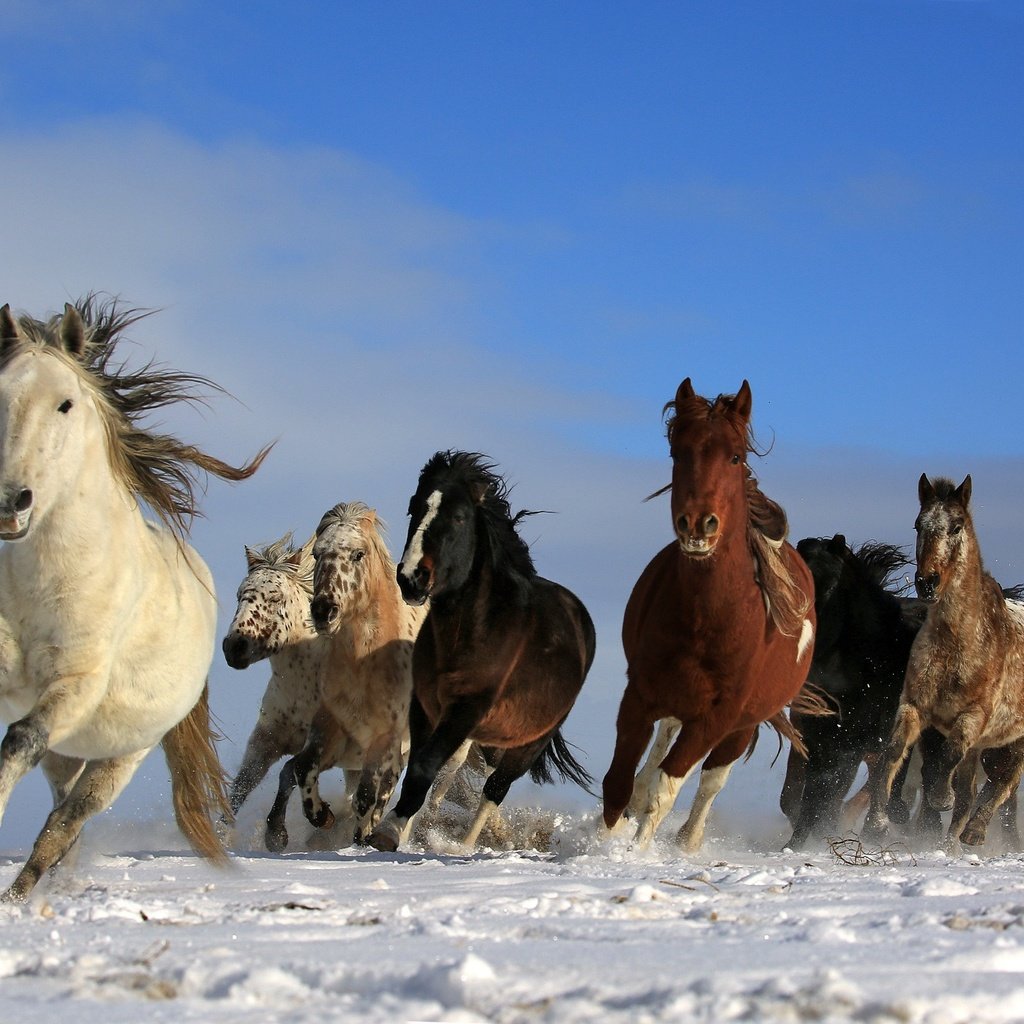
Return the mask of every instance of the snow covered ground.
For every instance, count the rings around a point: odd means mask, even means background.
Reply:
[[[683,857],[664,840],[645,853],[630,851],[622,840],[596,842],[593,812],[557,814],[537,806],[512,813],[518,836],[551,848],[543,852],[456,852],[437,831],[423,831],[409,850],[392,856],[361,849],[303,850],[278,857],[259,852],[258,819],[253,813],[236,838],[234,866],[221,872],[192,857],[171,825],[134,823],[107,816],[91,826],[76,860],[42,884],[28,907],[0,907],[0,1022],[82,1024],[131,1022],[394,1021],[504,1022],[787,1021],[923,1022],[940,1024],[1024,1021],[1024,856],[992,854],[950,860],[938,852],[892,847],[890,863],[842,864],[825,844],[805,853],[778,852],[778,821],[752,841],[712,835],[701,857]],[[0,880],[12,877],[24,850],[0,854]]]

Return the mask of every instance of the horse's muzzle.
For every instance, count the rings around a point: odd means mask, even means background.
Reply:
[[[925,602],[934,603],[938,598],[938,588],[940,581],[940,577],[938,573],[932,573],[926,576],[919,573],[915,575],[915,587],[918,597]]]
[[[400,563],[397,569],[396,577],[402,597],[406,604],[413,606],[423,605],[428,600],[431,581],[429,570],[423,568],[422,564],[417,566],[410,577],[404,570],[404,563]]]
[[[26,535],[29,529],[32,514],[34,498],[31,489],[23,488],[17,491],[11,499],[0,505],[0,540],[9,541],[21,539]]]

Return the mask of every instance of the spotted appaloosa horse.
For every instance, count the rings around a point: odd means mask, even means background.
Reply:
[[[337,766],[361,773],[352,801],[356,841],[362,840],[379,819],[404,766],[403,745],[407,742],[409,705],[412,688],[412,648],[427,609],[404,604],[395,577],[395,566],[384,542],[383,525],[372,508],[359,501],[338,504],[324,514],[317,528],[312,551],[315,564],[313,598],[310,607],[315,628],[326,639],[318,704],[312,715],[302,749],[282,767],[277,797],[266,822],[268,848],[281,850],[288,844],[284,818],[289,797],[297,784],[301,789],[304,815],[316,828],[331,828],[336,817],[320,796],[318,782],[320,771]]]
[[[951,849],[983,843],[990,818],[1019,782],[1024,764],[1024,605],[1007,600],[998,583],[984,569],[970,509],[972,482],[969,474],[959,486],[944,477],[931,481],[923,473],[918,484],[920,511],[915,526],[917,533],[917,569],[915,583],[919,597],[929,604],[927,617],[913,644],[896,719],[872,793],[871,807],[863,830],[867,839],[883,839],[888,827],[886,807],[896,773],[910,748],[925,727],[932,726],[944,735],[935,767],[924,781],[926,802],[935,810],[953,809],[945,843]],[[979,759],[983,761],[988,779],[972,812],[973,783]]]
[[[572,756],[560,731],[592,664],[595,642],[593,623],[581,602],[564,587],[537,575],[529,550],[515,528],[524,514],[511,515],[505,483],[482,455],[451,451],[438,453],[426,463],[410,503],[410,528],[397,579],[407,602],[418,605],[430,598],[430,611],[413,650],[414,693],[410,707],[410,759],[399,801],[370,836],[370,844],[388,852],[403,843],[440,767],[469,740],[478,741],[494,768],[464,843],[471,847],[514,781],[529,771],[534,781],[551,781],[551,769],[585,786],[590,778]]]
[[[290,533],[273,543],[259,548],[245,547],[247,572],[238,589],[236,613],[221,644],[227,665],[240,670],[267,658],[272,670],[260,707],[257,722],[247,742],[242,761],[231,786],[229,799],[232,812],[236,814],[253,790],[260,784],[273,764],[283,757],[296,754],[304,746],[314,713],[320,702],[320,678],[329,641],[316,633],[310,615],[313,584],[313,538],[297,549],[293,546]]]
[[[205,379],[148,365],[134,371],[116,361],[117,340],[142,314],[88,297],[46,321],[13,316],[8,306],[0,307],[0,540],[0,672],[0,716],[10,724],[0,747],[0,814],[17,782],[42,760],[56,803],[5,899],[22,900],[75,843],[86,820],[114,802],[150,750],[161,743],[171,772],[172,798],[178,824],[196,851],[220,861],[227,859],[212,820],[228,812],[221,769],[209,720],[207,681],[216,627],[216,601],[211,573],[186,538],[198,505],[197,490],[206,474],[242,481],[256,471],[267,449],[245,466],[235,468],[173,437],[144,429],[140,422],[154,410],[199,397],[197,389],[217,387]],[[159,526],[143,517],[143,502],[163,522]]]
[[[657,554],[641,575],[627,603],[622,634],[627,663],[627,683],[618,714],[615,752],[604,782],[604,822],[609,829],[617,823],[633,793],[635,771],[658,720],[675,719],[679,733],[651,777],[651,786],[634,801],[641,818],[634,842],[648,844],[688,774],[704,757],[698,794],[677,839],[688,851],[700,848],[711,803],[724,784],[734,761],[750,746],[760,723],[767,721],[797,742],[782,709],[801,693],[811,661],[814,634],[813,583],[807,567],[785,539],[786,519],[781,508],[761,493],[749,470],[751,392],[746,380],[735,396],[720,396],[712,402],[697,395],[687,377],[665,409],[673,467],[671,497],[674,540]]]

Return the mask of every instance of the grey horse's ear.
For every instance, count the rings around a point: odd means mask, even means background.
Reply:
[[[261,560],[259,553],[254,549],[246,545],[244,548],[248,570],[252,570],[255,566],[259,564]]]
[[[64,351],[76,358],[81,358],[85,350],[85,330],[79,309],[66,302],[59,332]]]
[[[5,351],[11,346],[22,340],[22,335],[16,320],[11,312],[9,303],[0,307],[0,351]]]

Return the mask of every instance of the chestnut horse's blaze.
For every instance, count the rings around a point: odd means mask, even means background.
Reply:
[[[604,782],[604,823],[614,827],[632,797],[635,771],[658,720],[675,719],[679,732],[657,770],[644,773],[649,786],[632,801],[641,819],[635,842],[648,843],[692,768],[705,756],[699,791],[678,840],[690,851],[701,845],[707,815],[734,762],[751,744],[762,721],[799,743],[799,738],[781,711],[800,694],[810,665],[814,631],[813,582],[804,563],[785,539],[785,512],[759,490],[749,470],[751,393],[746,380],[735,396],[721,396],[713,402],[696,395],[688,377],[666,408],[672,460],[672,521],[676,539],[653,558],[632,590],[623,622],[623,641],[627,662],[627,684],[618,715],[615,753]]]

